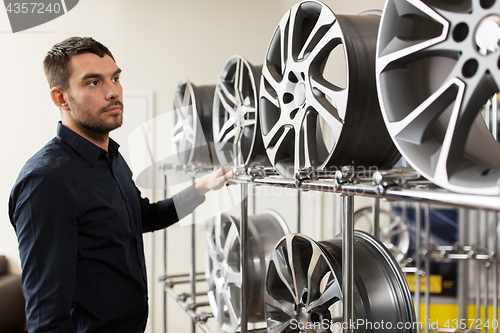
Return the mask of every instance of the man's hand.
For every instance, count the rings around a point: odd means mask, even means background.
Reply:
[[[194,187],[196,191],[201,197],[211,190],[217,190],[223,187],[226,182],[234,177],[234,172],[233,167],[226,164],[219,169],[213,172],[208,176],[204,178],[195,184]]]

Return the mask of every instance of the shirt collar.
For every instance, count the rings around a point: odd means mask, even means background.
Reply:
[[[107,156],[107,152],[93,143],[66,127],[60,122],[58,122],[57,131],[57,136],[72,148],[92,165],[100,158]],[[108,150],[110,155],[117,155],[118,153],[119,144],[110,138],[109,139]]]

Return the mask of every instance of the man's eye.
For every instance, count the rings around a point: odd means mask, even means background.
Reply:
[[[98,83],[99,82],[95,80],[90,82],[87,84],[91,86],[96,86]]]
[[[113,77],[113,82],[119,82],[119,77],[118,76],[114,78]]]

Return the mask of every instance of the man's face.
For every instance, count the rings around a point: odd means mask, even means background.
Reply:
[[[97,134],[106,134],[115,129],[121,126],[123,117],[122,90],[121,84],[119,78],[121,71],[112,58],[107,55],[101,58],[97,55],[88,53],[73,56],[70,60],[69,66],[71,74],[68,81],[69,87],[65,92],[67,102],[70,109],[71,115],[76,125],[82,128],[84,131]]]

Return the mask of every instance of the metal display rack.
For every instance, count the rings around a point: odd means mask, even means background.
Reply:
[[[494,270],[493,287],[493,313],[492,322],[498,322],[498,236],[496,231],[498,227],[498,218],[497,214],[500,210],[500,197],[454,193],[438,188],[423,178],[411,168],[399,167],[389,170],[368,170],[357,171],[352,166],[330,171],[308,169],[297,172],[294,179],[284,179],[273,168],[255,167],[252,168],[236,168],[233,181],[241,187],[240,254],[240,271],[242,276],[246,276],[247,269],[246,258],[248,227],[248,198],[249,186],[274,186],[304,190],[319,191],[339,194],[342,198],[342,242],[343,258],[342,267],[343,321],[348,323],[354,320],[353,284],[354,268],[353,252],[354,234],[353,212],[355,196],[374,197],[374,233],[377,238],[378,231],[378,213],[380,209],[380,199],[410,203],[416,203],[416,242],[415,267],[402,267],[404,273],[415,273],[415,285],[414,302],[416,307],[417,321],[420,317],[421,293],[421,278],[425,279],[424,303],[425,309],[424,324],[429,320],[430,286],[430,259],[455,260],[459,262],[459,275],[458,298],[460,318],[466,320],[467,290],[467,268],[464,264],[473,258],[479,268],[483,263]],[[462,208],[460,211],[463,218],[465,209],[483,210],[495,214],[493,250],[481,245],[470,246],[464,243],[464,227],[459,228],[459,246],[435,247],[430,246],[430,223],[429,204],[434,204]],[[197,326],[207,333],[211,333],[206,321],[214,315],[201,309],[209,306],[208,302],[198,302],[196,298],[206,293],[196,293],[195,284],[204,280],[203,273],[197,273],[195,269],[195,221],[193,212],[191,234],[191,270],[189,274],[175,275],[167,275],[165,266],[165,274],[160,280],[164,283],[165,294],[171,296],[193,320],[193,333]],[[202,174],[213,170],[213,167],[180,167],[165,165],[161,169],[167,174],[183,173],[194,178]],[[240,332],[266,332],[265,328],[249,330],[246,311],[247,285],[243,277],[241,288],[241,319]],[[484,306],[484,318],[488,318],[488,284],[482,298],[478,283],[476,283],[476,318],[480,318],[480,305]],[[191,293],[177,293],[174,288],[181,284],[190,284]],[[424,211],[424,229],[422,238],[421,219],[421,207]],[[355,330],[349,325],[343,329],[344,333],[351,333]],[[484,279],[484,275],[477,275],[479,279],[488,283],[488,273]],[[426,324],[422,329],[426,332],[430,332],[430,327]],[[451,329],[436,329],[443,332],[456,332]],[[498,333],[498,328],[494,328],[493,332]],[[485,229],[483,234],[489,234]],[[477,238],[479,245],[479,232]]]

